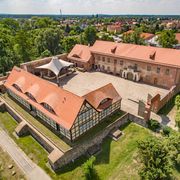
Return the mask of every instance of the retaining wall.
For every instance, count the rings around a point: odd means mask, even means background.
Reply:
[[[64,154],[62,157],[52,164],[50,160],[49,162],[54,170],[55,170],[73,161],[81,156],[86,154],[89,148],[90,148],[93,146],[102,144],[103,140],[108,136],[110,132],[114,129],[120,128],[123,125],[132,121],[133,122],[144,127],[147,127],[146,121],[143,119],[139,117],[137,117],[131,114],[128,113],[118,119],[113,123],[108,126],[103,130],[93,137],[92,138],[91,140],[79,145],[68,151],[64,153]]]
[[[142,126],[147,127],[146,122],[145,120],[132,114],[127,113],[121,117],[101,131],[94,136],[93,135],[92,139],[82,143],[63,153],[55,162],[53,158],[52,162],[49,154],[48,158],[49,162],[53,170],[56,170],[64,166],[73,161],[81,156],[86,154],[89,148],[90,148],[96,145],[101,145],[103,141],[109,134],[112,130],[119,128],[123,125],[132,121],[133,122]],[[28,126],[28,131],[44,148],[50,153],[51,153],[56,149],[53,145],[46,141],[42,134],[41,136],[39,133],[36,129],[30,127],[27,122],[26,122]],[[20,115],[8,105],[5,102],[5,105],[6,109],[13,118],[19,123],[23,122],[24,120]]]

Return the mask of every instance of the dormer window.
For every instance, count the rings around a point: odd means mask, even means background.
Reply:
[[[103,100],[102,100],[100,104],[101,105],[105,103],[110,99],[107,98]]]
[[[22,92],[21,88],[16,84],[11,85],[17,90],[21,92]]]
[[[54,114],[55,114],[55,113],[52,107],[50,106],[46,103],[42,103],[43,107],[50,112]]]
[[[115,48],[114,46],[111,50],[111,53],[115,54],[117,47],[116,45]]]
[[[151,60],[155,60],[156,51],[152,51],[149,56],[149,57]]]
[[[36,102],[37,102],[33,95],[32,94],[27,92],[26,95],[32,100]]]
[[[80,58],[80,56],[76,54],[73,54],[72,57],[79,58]]]

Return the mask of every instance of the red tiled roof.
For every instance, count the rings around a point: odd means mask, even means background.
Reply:
[[[91,58],[92,56],[90,51],[90,47],[85,45],[76,44],[69,54],[68,55],[68,59],[76,60],[79,61],[84,62],[88,62]]]
[[[146,33],[142,32],[140,36],[141,36],[141,38],[145,39],[143,40],[148,40],[152,39],[155,35],[150,33]],[[130,30],[124,33],[125,35],[130,34],[135,32],[132,30]]]
[[[111,104],[117,101],[122,99],[120,95],[118,93],[112,84],[110,84],[112,83],[108,84],[87,94],[83,96],[94,108],[100,111],[104,109],[105,108],[106,108]],[[108,99],[107,103],[105,103],[101,105],[101,101]]]
[[[89,102],[95,109],[99,110],[98,108],[102,109],[104,108],[97,105],[104,99],[112,99],[113,102],[117,101],[120,97],[114,87],[110,84],[107,85],[94,91],[89,93],[83,97],[78,96],[66,90],[65,90],[50,82],[42,79],[20,68],[14,67],[12,70],[5,83],[5,87],[13,92],[33,106],[42,112],[56,122],[62,126],[67,129],[71,129],[72,126],[81,108],[85,101]],[[41,105],[44,103],[48,104],[53,110],[55,114],[48,111]],[[35,101],[29,98],[25,93],[30,93],[34,97]],[[18,91],[14,86],[14,85],[18,86],[21,91]],[[112,104],[106,104],[106,108],[107,107]]]
[[[40,110],[49,117],[51,118],[59,124],[63,126],[64,128],[69,129],[71,128],[80,110],[80,109],[84,102],[84,98],[78,96],[61,88],[56,85],[49,82],[16,67],[14,67],[5,84],[5,86],[27,101],[35,107]],[[40,104],[45,103],[47,104],[54,110],[55,114],[52,113],[47,110]],[[33,95],[33,96],[37,102],[34,101],[24,94],[28,92]],[[19,86],[22,91],[22,93],[17,90],[13,87],[13,83]]]
[[[180,43],[180,33],[176,33],[175,36],[176,34],[176,39],[178,42],[179,45]]]
[[[92,53],[95,53],[107,55],[119,58],[123,58],[127,59],[132,60],[149,63],[153,64],[157,64],[176,67],[180,68],[180,51],[178,50],[165,48],[161,48],[148,46],[137,45],[133,44],[119,43],[104,41],[96,41],[94,45],[91,48]],[[155,55],[153,59],[153,61],[151,58],[152,51]],[[113,52],[112,53],[112,48],[113,50],[115,46],[116,48],[117,49]]]
[[[141,33],[141,38],[145,39],[143,40],[148,40],[152,39],[155,35],[150,33]]]

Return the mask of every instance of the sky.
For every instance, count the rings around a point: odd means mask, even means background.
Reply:
[[[19,14],[59,14],[61,8],[63,14],[119,14],[144,14],[167,15],[180,15],[180,0],[0,0],[0,14],[4,13]]]

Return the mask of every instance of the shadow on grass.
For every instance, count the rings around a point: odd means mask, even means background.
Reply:
[[[161,115],[167,115],[172,109],[175,105],[175,99],[177,95],[176,95],[172,98],[171,98],[169,102],[159,110],[158,114]]]
[[[72,162],[69,164],[59,169],[55,172],[58,176],[59,175],[66,173],[75,169],[78,167],[82,166],[87,160],[88,158],[86,156],[82,156],[78,159],[77,159],[73,162]]]
[[[121,132],[122,131],[129,126],[132,122],[130,121],[126,123],[120,127]]]

